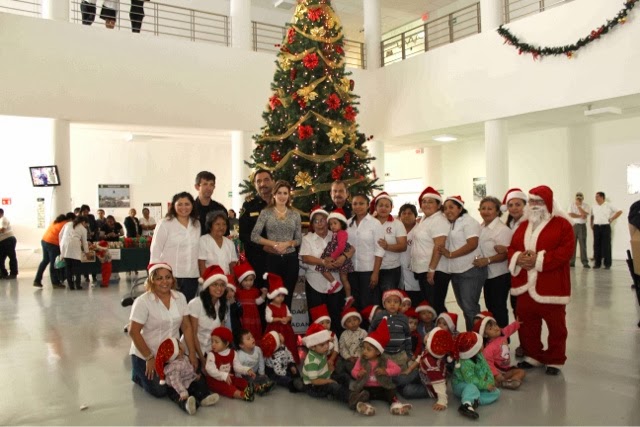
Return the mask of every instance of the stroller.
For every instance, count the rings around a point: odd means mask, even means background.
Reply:
[[[137,277],[134,281],[132,285],[128,296],[125,296],[121,301],[121,305],[124,307],[128,307],[133,305],[134,301],[138,296],[142,295],[145,291],[144,286],[148,277],[146,275],[141,277]],[[128,323],[124,327],[124,332],[128,334]]]
[[[639,305],[640,303],[640,275],[636,274],[634,269],[633,260],[630,250],[627,250],[627,260],[626,260],[633,282],[631,288],[635,290],[636,296]],[[640,322],[639,320],[638,325],[640,329]]]

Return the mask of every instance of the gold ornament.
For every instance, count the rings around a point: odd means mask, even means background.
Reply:
[[[303,3],[299,3],[296,8],[296,10],[294,14],[296,21],[300,19],[303,19],[306,14],[308,10],[305,4]]]
[[[287,71],[291,69],[292,64],[290,59],[286,57],[283,56],[278,59],[280,63],[281,68],[285,71]]]
[[[333,16],[329,16],[326,21],[325,23],[327,27],[327,28],[331,29],[335,27],[336,26],[336,22]]]
[[[307,87],[302,88],[297,91],[297,94],[304,99],[305,102],[313,101],[317,98],[318,94],[314,92],[312,87],[311,86],[307,86]]]
[[[312,181],[311,177],[307,172],[303,172],[301,171],[296,175],[294,179],[297,187],[301,187],[304,189],[312,185]]]
[[[342,144],[345,136],[343,131],[339,129],[334,127],[335,128],[332,128],[328,135],[331,142],[335,144]]]
[[[311,29],[310,33],[315,37],[324,37],[326,33],[326,30],[322,27],[318,27]]]

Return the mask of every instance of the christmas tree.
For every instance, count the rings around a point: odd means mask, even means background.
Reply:
[[[357,96],[353,94],[354,82],[348,77],[351,73],[345,71],[345,61],[344,42],[341,23],[329,0],[299,0],[296,9],[278,54],[271,96],[263,116],[265,123],[261,134],[254,136],[255,148],[248,165],[253,169],[266,169],[272,171],[274,178],[288,181],[294,188],[294,207],[307,214],[313,206],[330,202],[330,189],[332,181],[343,180],[352,194],[361,193],[371,194],[373,190],[381,188],[371,176],[370,162],[375,159],[370,156],[365,144],[367,138],[357,130]],[[241,184],[242,194],[253,192],[252,176]]]

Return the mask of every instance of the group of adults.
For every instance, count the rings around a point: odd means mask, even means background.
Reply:
[[[105,27],[111,29],[115,28],[119,6],[119,0],[103,0],[102,7],[99,16],[105,23]],[[130,19],[132,32],[136,33],[140,33],[143,20],[145,16],[144,6],[144,2],[150,0],[130,0],[130,11],[129,15]],[[82,0],[80,4],[81,16],[83,25],[92,25],[95,20],[97,9],[97,0]]]

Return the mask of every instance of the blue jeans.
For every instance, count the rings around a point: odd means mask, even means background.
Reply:
[[[56,257],[60,255],[60,247],[56,245],[41,240],[43,258],[38,268],[35,278],[35,282],[41,282],[43,277],[44,272],[48,264],[50,277],[52,284],[57,285],[61,283],[59,272],[55,268],[55,261]]]
[[[480,306],[479,302],[482,289],[487,277],[487,268],[473,267],[462,273],[455,273],[451,274],[451,280],[456,300],[463,312],[467,331],[472,331],[474,318],[480,311]]]
[[[480,405],[487,405],[496,401],[500,395],[500,391],[497,387],[494,391],[479,390],[476,385],[468,383],[459,383],[451,385],[454,394],[462,400],[460,401],[464,404],[468,403],[472,405],[475,400],[478,400]]]
[[[187,302],[188,302],[196,296],[198,289],[199,283],[197,278],[177,278],[176,276],[176,281],[177,289],[185,295]]]

